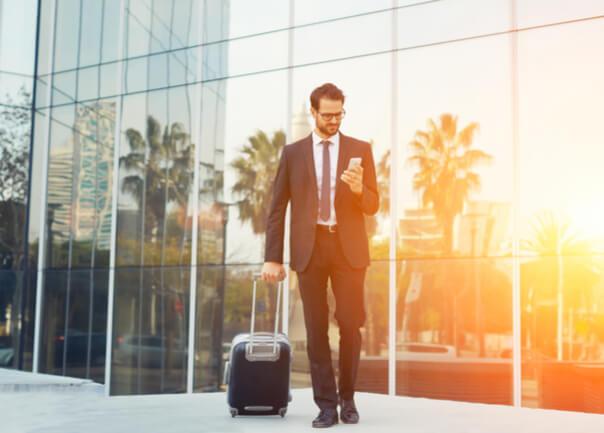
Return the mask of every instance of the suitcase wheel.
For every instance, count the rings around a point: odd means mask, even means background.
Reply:
[[[287,408],[280,408],[279,411],[279,415],[283,418],[285,415],[287,411]]]
[[[230,408],[230,413],[233,418],[237,416],[238,412],[239,411],[235,408]]]

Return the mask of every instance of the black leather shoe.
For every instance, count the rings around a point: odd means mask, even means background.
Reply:
[[[338,423],[338,414],[337,409],[321,409],[317,417],[313,420],[312,425],[313,428],[325,428],[330,427]]]
[[[348,424],[357,424],[359,421],[359,414],[355,405],[354,400],[342,400],[340,403],[340,418],[343,423]]]

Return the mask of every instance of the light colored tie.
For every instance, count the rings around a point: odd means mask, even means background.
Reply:
[[[322,179],[320,201],[320,216],[321,220],[325,221],[329,220],[330,214],[330,185],[331,181],[330,174],[330,159],[329,146],[332,142],[325,140],[320,143],[323,144],[323,154]]]

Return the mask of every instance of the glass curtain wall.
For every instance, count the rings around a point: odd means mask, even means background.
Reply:
[[[27,242],[31,143],[32,127],[32,108],[36,53],[35,46],[38,10],[36,1],[13,2],[2,0],[0,4],[0,368],[31,368],[31,358],[33,326],[33,312],[35,285],[35,272],[31,272],[31,253]]]
[[[187,391],[189,316],[194,313],[193,391],[222,391],[224,366],[233,336],[249,328],[252,277],[261,267],[272,180],[284,145],[312,132],[308,95],[316,86],[331,80],[345,91],[347,115],[341,131],[372,143],[382,201],[378,215],[366,220],[372,256],[365,289],[367,312],[358,382],[359,390],[431,398],[598,412],[604,411],[602,370],[602,241],[597,162],[601,142],[597,114],[604,93],[598,41],[602,39],[604,9],[598,0],[575,2],[571,11],[564,1],[526,0],[355,1],[139,0],[42,0],[40,32],[47,36],[37,60],[36,121],[34,151],[33,170],[28,248],[32,257],[43,259],[40,371],[105,381],[108,293],[113,286],[111,395]],[[289,274],[289,334],[294,351],[292,386],[310,386],[304,326],[296,276]],[[259,330],[271,330],[276,299],[274,287],[260,285],[257,309]],[[13,334],[16,304],[9,283],[0,293],[0,339]],[[337,369],[338,325],[332,320],[329,333]],[[13,259],[9,281],[19,281]],[[521,374],[521,385],[514,389],[514,372]],[[514,312],[521,319],[519,329],[513,329]],[[513,357],[520,351],[520,363],[514,371]],[[40,175],[47,171],[46,195]]]

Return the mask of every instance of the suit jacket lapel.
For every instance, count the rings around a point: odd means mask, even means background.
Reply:
[[[339,196],[338,194],[341,189],[347,185],[341,180],[341,176],[350,158],[349,148],[348,144],[348,140],[346,136],[340,133],[340,138],[338,159],[337,168],[336,185],[336,189],[334,203],[337,202]]]
[[[313,193],[313,197],[318,201],[318,194],[316,174],[315,170],[314,161],[313,151],[312,134],[305,139],[305,141],[302,146],[305,163],[307,170],[309,178],[311,181],[311,186]]]

